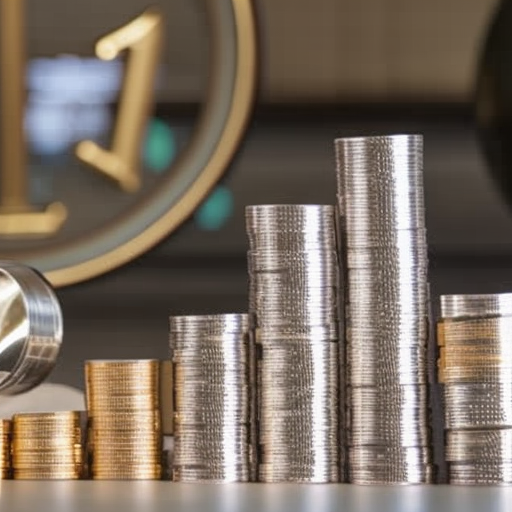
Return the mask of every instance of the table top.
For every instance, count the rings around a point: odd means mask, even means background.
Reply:
[[[0,509],[12,512],[22,511],[53,512],[142,512],[152,511],[221,512],[303,512],[421,512],[426,511],[445,512],[510,512],[512,508],[512,487],[474,487],[436,486],[361,486],[342,484],[319,485],[315,484],[183,484],[168,482],[137,481],[127,482],[99,481],[0,481]]]

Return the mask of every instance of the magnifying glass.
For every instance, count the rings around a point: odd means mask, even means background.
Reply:
[[[478,70],[476,94],[475,100],[478,131],[485,155],[488,161],[491,174],[508,203],[512,206],[512,61],[511,57],[512,49],[512,0],[502,0],[499,4],[491,23],[482,51]]]
[[[34,269],[12,262],[0,261],[0,395],[13,395],[28,391],[42,382],[48,375],[55,365],[62,341],[63,329],[62,312],[57,298],[52,288],[45,278]]]

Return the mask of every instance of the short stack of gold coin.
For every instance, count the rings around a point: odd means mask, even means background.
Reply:
[[[81,478],[83,469],[83,450],[81,420],[81,413],[77,411],[67,411],[63,412],[16,414],[12,419],[12,459],[13,477],[20,480],[41,479],[56,480],[61,479],[65,480]]]
[[[10,477],[10,448],[11,426],[11,420],[0,420],[0,479],[5,479]]]
[[[90,475],[93,479],[118,480],[157,479],[161,478],[162,441],[159,399],[159,370],[160,364],[158,360],[113,360],[111,361],[87,361],[85,365],[86,389],[86,396],[89,419],[89,461]]]

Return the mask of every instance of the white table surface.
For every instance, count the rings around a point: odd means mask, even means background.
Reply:
[[[325,512],[329,511],[352,512],[424,512],[510,512],[512,508],[512,487],[473,487],[427,486],[396,487],[360,486],[342,484],[320,485],[273,484],[181,484],[169,482],[118,482],[96,481],[60,482],[36,481],[1,481],[0,486],[0,510],[8,512],[102,512],[106,511],[129,512],[165,511],[204,512],[257,512]]]

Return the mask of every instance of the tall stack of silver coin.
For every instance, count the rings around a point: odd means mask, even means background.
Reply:
[[[338,290],[339,268],[335,242],[334,207],[321,205],[257,205],[246,207],[246,224],[249,241],[248,264],[250,283],[250,312],[254,321],[257,362],[259,440],[259,480],[263,482],[337,482],[340,477],[340,450],[338,434],[339,394]]]
[[[189,482],[205,481],[224,482],[246,482],[250,480],[255,462],[251,426],[251,394],[254,384],[251,380],[250,359],[249,320],[247,314],[225,314],[197,316],[170,316],[170,341],[171,355],[174,366],[174,433],[175,439],[172,477],[174,481]]]
[[[335,141],[338,189],[337,201],[345,283],[345,321],[347,376],[347,429],[349,481],[362,484],[412,484],[431,482],[432,468],[429,433],[429,409],[427,387],[427,345],[429,330],[429,293],[427,275],[428,267],[423,188],[422,136],[417,135],[340,138]]]
[[[446,443],[445,449],[449,482],[453,484],[512,484],[512,294],[494,294],[490,295],[451,295],[441,296],[441,319],[438,325],[438,342],[440,346],[439,379],[444,384]]]

